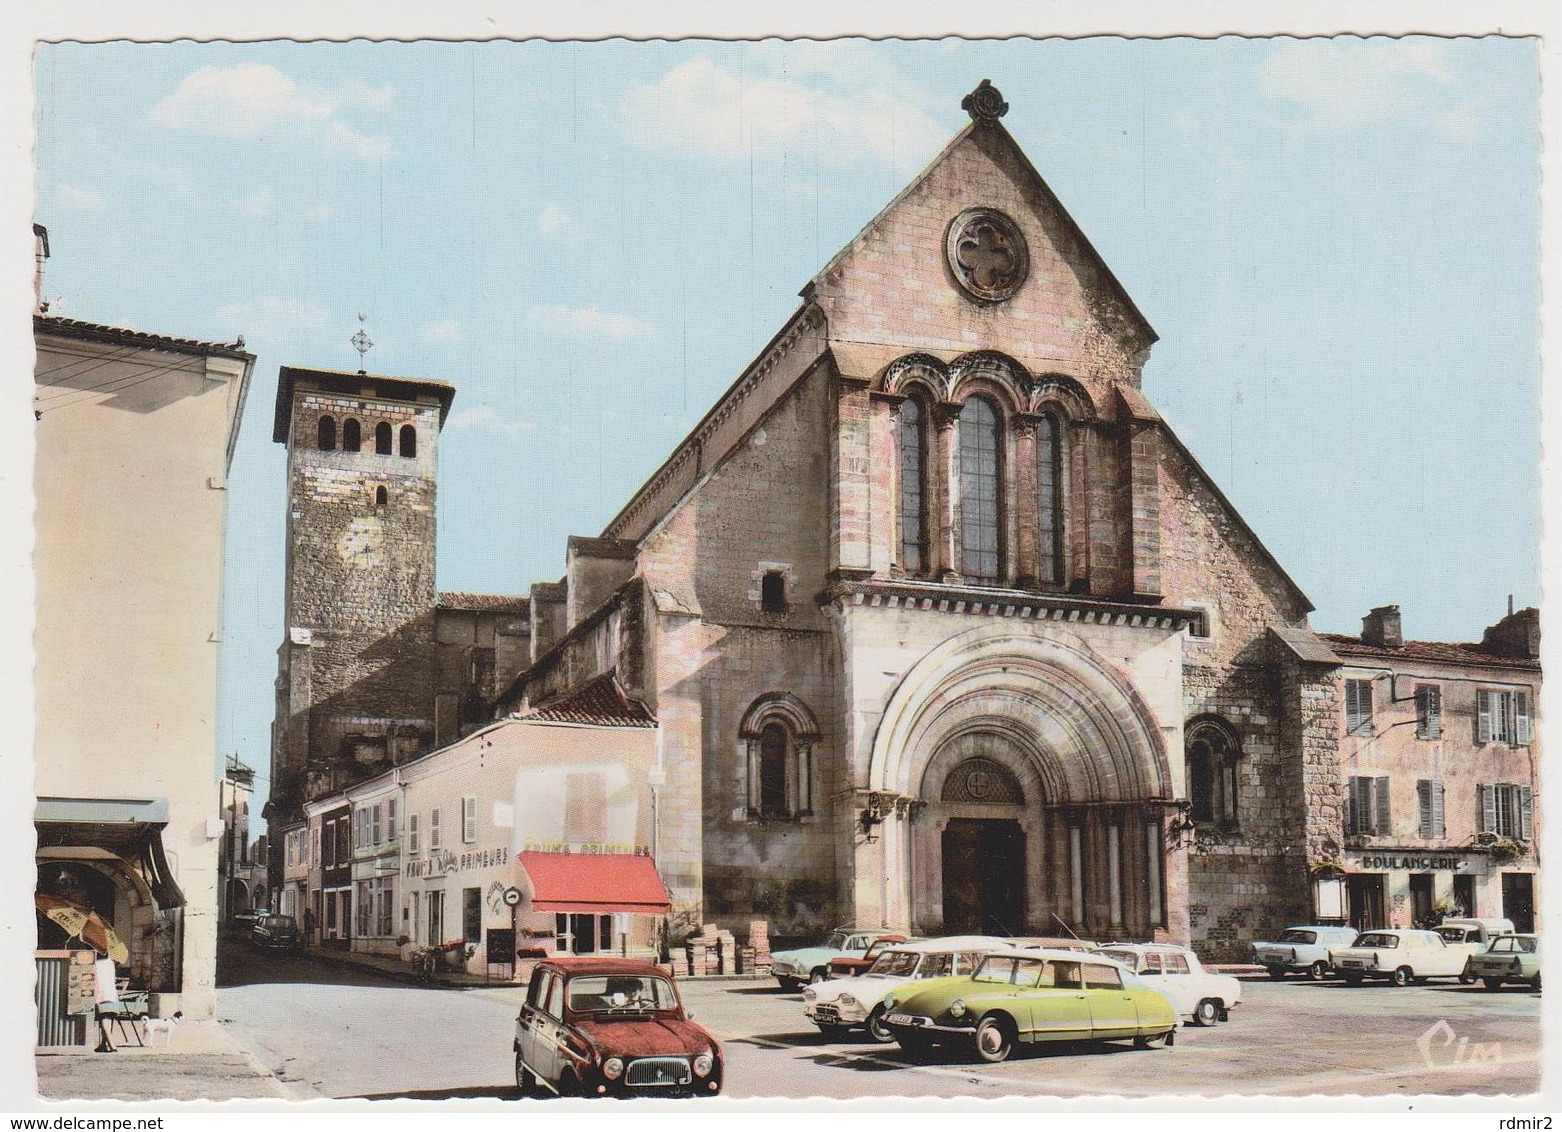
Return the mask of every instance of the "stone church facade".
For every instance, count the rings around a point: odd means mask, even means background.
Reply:
[[[451,389],[438,383],[299,370],[278,394],[277,439],[290,447],[290,627],[280,674],[273,819],[461,733],[484,706],[496,717],[533,712],[606,677],[656,718],[655,863],[673,899],[674,932],[712,921],[741,932],[762,917],[782,939],[849,922],[932,934],[961,931],[1189,940],[1210,958],[1243,959],[1256,932],[1315,917],[1316,863],[1341,856],[1346,802],[1340,759],[1339,659],[1308,627],[1309,602],[1146,398],[1140,377],[1157,335],[1004,127],[1002,97],[985,82],[965,102],[972,122],[804,288],[798,310],[599,536],[568,541],[565,575],[518,599],[469,594],[468,605],[490,604],[486,668],[450,664],[478,645],[451,643],[432,575],[433,453]],[[322,454],[324,416],[388,420],[392,455]],[[403,426],[416,430],[415,455],[396,449]],[[347,649],[323,667],[322,635]],[[349,521],[329,510],[340,497],[357,509]],[[373,674],[348,671],[375,656]]]

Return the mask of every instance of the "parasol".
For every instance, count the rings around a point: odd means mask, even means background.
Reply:
[[[68,935],[81,941],[119,964],[129,963],[129,951],[125,944],[98,914],[73,902],[54,895],[39,893],[35,895],[35,904],[38,910],[63,929]]]

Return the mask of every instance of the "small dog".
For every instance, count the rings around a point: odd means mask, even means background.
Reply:
[[[163,1039],[162,1045],[168,1045],[171,1039],[173,1028],[179,1024],[182,1019],[182,1011],[177,1011],[170,1016],[163,1018],[153,1018],[149,1017],[142,1020],[142,1026],[147,1046],[153,1045],[153,1038],[160,1033]]]

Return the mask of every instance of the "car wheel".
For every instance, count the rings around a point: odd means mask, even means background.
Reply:
[[[1193,1012],[1193,1021],[1198,1025],[1207,1027],[1215,1024],[1219,1017],[1220,1011],[1220,1003],[1214,999],[1204,999],[1199,1002]]]
[[[1343,975],[1344,982],[1349,986],[1354,987],[1360,987],[1364,980],[1364,975],[1357,973],[1347,973]]]
[[[869,1036],[876,1042],[883,1044],[895,1042],[895,1037],[884,1021],[885,1008],[881,1005],[872,1011],[866,1021],[865,1028]]]
[[[778,983],[782,991],[786,993],[794,993],[800,990],[802,984],[800,980],[793,978],[777,976]]]
[[[1318,960],[1313,962],[1309,968],[1309,975],[1315,981],[1320,981],[1328,977],[1329,971],[1329,965],[1323,960]]]
[[[533,1097],[537,1095],[539,1090],[537,1079],[525,1066],[518,1050],[515,1055],[515,1077],[517,1090],[522,1097]]]
[[[1012,1025],[1004,1018],[997,1016],[988,1016],[979,1023],[974,1035],[975,1052],[982,1060],[989,1063],[998,1063],[1007,1059],[1013,1052],[1015,1041]]]
[[[816,984],[825,981],[829,978],[828,968],[820,967],[813,970],[809,979],[809,984]]]
[[[1392,985],[1399,987],[1404,987],[1410,985],[1414,979],[1414,975],[1412,969],[1407,966],[1400,966],[1394,970],[1391,976]]]
[[[1269,966],[1267,972],[1269,978],[1277,980],[1284,978],[1287,973],[1286,968],[1278,966]]]
[[[1499,989],[1503,981],[1500,977],[1485,977],[1481,981],[1487,991],[1495,991]]]

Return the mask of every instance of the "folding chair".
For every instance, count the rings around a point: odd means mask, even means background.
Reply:
[[[96,1020],[107,1026],[117,1026],[122,1043],[126,1038],[128,1024],[128,1033],[138,1047],[145,1047],[144,1035],[140,1025],[149,1014],[149,992],[128,990],[128,980],[119,980],[116,986],[116,999],[97,1003],[95,1014]]]

